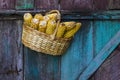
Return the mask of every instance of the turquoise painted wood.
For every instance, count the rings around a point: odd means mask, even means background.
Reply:
[[[61,80],[76,80],[76,79],[81,72],[82,74],[82,72],[87,66],[93,58],[93,43],[92,36],[93,38],[92,34],[93,30],[92,21],[84,21],[82,22],[83,24],[81,28],[78,33],[74,36],[73,42],[67,51],[62,57],[61,62]]]
[[[81,28],[74,37],[73,40],[73,41],[69,48],[64,55],[56,57],[39,53],[38,53],[29,49],[25,47],[24,50],[24,62],[25,60],[24,67],[25,71],[24,72],[25,76],[25,80],[67,80],[87,80],[97,69],[111,53],[116,47],[120,42],[119,37],[120,39],[120,16],[117,14],[120,14],[120,11],[112,12],[114,13],[107,11],[109,12],[97,13],[90,14],[94,16],[87,15],[89,16],[87,17],[80,15],[71,17],[63,15],[64,19],[64,21],[73,20],[80,21],[82,22],[82,26]],[[78,18],[78,17],[82,17],[83,18]]]
[[[89,78],[92,73],[89,74],[89,70],[90,71],[94,70],[95,71],[108,56],[117,45],[120,41],[117,41],[117,44],[108,43],[116,34],[119,30],[120,32],[120,22],[118,20],[112,21],[106,21],[99,20],[95,21],[91,21],[91,23],[88,23],[89,24],[88,27],[86,22],[88,21],[83,22],[83,24],[82,28],[74,38],[74,41],[69,49],[66,54],[62,57],[61,72],[61,80],[76,80],[80,75],[80,80],[85,80]],[[97,56],[101,54],[100,51],[104,49],[109,51],[105,52],[107,53],[103,53],[106,54],[99,57],[101,58],[96,58]],[[89,65],[87,65],[91,63],[92,60],[93,64]],[[96,69],[95,65],[99,66]],[[106,47],[105,48],[106,44],[108,44],[107,48]],[[85,73],[83,73],[83,72],[85,68]],[[81,75],[88,75],[86,76],[82,76]],[[120,38],[120,37],[115,38],[118,39]],[[93,66],[91,67],[89,69],[89,66]],[[86,72],[86,67],[88,68]],[[96,64],[95,61],[98,61]],[[110,49],[106,49],[110,47]],[[94,58],[95,60],[93,63]],[[115,47],[111,48],[113,46]],[[102,60],[100,59],[103,58]],[[82,78],[84,77],[85,79]],[[65,75],[66,74],[68,75]]]

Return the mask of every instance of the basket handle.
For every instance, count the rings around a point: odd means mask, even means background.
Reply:
[[[60,25],[61,16],[60,12],[57,10],[53,10],[45,14],[50,14],[55,13],[59,14],[57,16],[57,21],[56,28],[53,34],[51,35],[50,36],[52,40],[54,40],[58,29],[59,23]]]

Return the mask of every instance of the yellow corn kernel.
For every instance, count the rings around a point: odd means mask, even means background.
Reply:
[[[40,21],[38,29],[38,31],[43,32],[45,32],[47,25],[47,21],[43,21],[45,20],[41,21]]]
[[[31,22],[32,18],[32,15],[29,13],[25,13],[23,17],[24,19],[24,24],[29,26]]]
[[[56,20],[57,18],[57,13],[51,13],[53,14],[49,14],[45,15],[47,16],[51,19],[52,19]]]
[[[48,21],[51,19],[47,16],[45,16],[44,15],[43,20]]]
[[[75,33],[80,29],[81,25],[81,23],[76,23],[76,24],[75,28],[74,28],[70,30],[65,33],[64,38],[69,38],[73,36],[74,36]]]
[[[39,20],[34,18],[31,20],[31,27],[35,29],[37,29],[39,24]]]
[[[68,31],[69,30],[73,29],[75,27],[76,23],[73,21],[69,21],[71,22],[63,22],[67,28],[66,30]]]
[[[53,34],[56,27],[56,21],[54,20],[49,20],[47,26],[46,33],[50,35],[51,34]]]
[[[38,21],[43,20],[43,15],[39,13],[40,14],[35,14],[34,18],[40,20]]]
[[[58,28],[56,36],[58,38],[62,38],[65,32],[66,28],[65,24],[61,23]]]

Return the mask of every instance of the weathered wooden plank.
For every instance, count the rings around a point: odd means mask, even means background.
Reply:
[[[35,5],[37,9],[49,10],[54,9],[58,9],[58,0],[35,0]]]
[[[82,74],[81,76],[80,74],[79,80],[87,80],[97,69],[102,63],[111,53],[116,47],[120,42],[120,38],[119,40],[120,36],[119,37],[120,33],[120,28],[119,30],[115,36],[106,44],[104,48],[102,48],[102,49],[99,53],[92,61]],[[118,26],[120,27],[119,23]],[[114,26],[113,27],[114,29]]]
[[[89,11],[93,10],[93,0],[60,0],[60,9],[63,10],[77,11]]]
[[[17,21],[19,22],[13,21],[0,21],[0,80],[22,80],[23,78],[23,59],[22,54],[23,56],[22,51],[21,36],[21,29],[20,25],[19,27],[17,26],[21,24],[21,22]]]
[[[66,53],[62,56],[61,63],[61,80],[76,80],[76,79],[80,73],[84,70],[91,61],[93,58],[93,51],[92,46],[93,48],[92,43],[93,43],[92,40],[92,22],[90,21],[84,21],[82,22],[82,26],[81,28],[74,37],[73,41]]]
[[[110,0],[95,0],[93,1],[94,5],[93,3],[94,7],[94,10],[108,10],[109,6]]]
[[[87,12],[83,13],[83,12],[78,13],[72,12],[74,13],[61,11],[62,17],[62,19],[67,19],[74,20],[72,19],[76,20],[80,20],[80,19],[84,20],[88,19],[86,20],[94,20],[92,19],[97,20],[111,20],[109,19],[114,20],[112,19],[117,20],[119,20],[120,18],[120,11],[119,10],[115,10],[113,11],[109,11],[97,12],[93,12],[89,13],[91,12],[87,13],[89,12],[85,13]],[[4,20],[8,20],[6,19],[10,20],[15,19],[13,20],[18,19],[23,19],[23,17],[24,13],[25,13],[29,12],[34,15],[35,13],[39,13],[39,12],[43,13],[47,11],[45,10],[37,10],[33,11],[29,10],[16,10],[18,11],[12,10],[7,10],[3,11],[0,11],[0,14],[2,14],[0,17],[0,21],[1,19]],[[4,18],[3,16],[4,14]]]
[[[44,53],[38,53],[29,49],[25,47],[24,50],[24,62],[25,60],[24,69],[25,71],[24,72],[25,80],[58,80],[62,79],[60,77],[60,65],[61,67],[60,63],[61,65],[60,60],[61,60],[59,56],[57,57],[52,56],[43,54]]]
[[[10,9],[14,9],[15,4],[14,6],[15,0],[0,0],[0,8],[1,10],[5,9],[6,10]]]
[[[119,57],[120,57],[120,53],[119,49],[120,49],[118,46],[112,53],[110,56],[101,66],[89,80],[119,80],[120,78],[120,66],[119,68],[120,64]]]
[[[118,0],[110,0],[109,8],[112,9],[120,9],[120,1]]]
[[[34,0],[16,0],[16,6],[15,4],[16,9],[34,9]]]
[[[93,34],[94,38],[93,36],[94,40],[94,48],[95,46],[94,51],[95,57],[98,53],[99,55],[99,53],[104,46],[108,43],[111,38],[112,40],[112,37],[114,37],[117,31],[118,32],[120,29],[120,24],[119,26],[120,22],[117,20],[113,21],[94,21],[93,27],[94,26],[93,31],[94,33]]]

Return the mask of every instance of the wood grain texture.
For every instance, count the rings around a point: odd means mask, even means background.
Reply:
[[[94,25],[93,31],[94,29],[93,33],[94,31],[93,35],[94,37],[93,41],[94,39],[94,51],[95,57],[98,53],[99,55],[99,53],[102,49],[115,35],[120,29],[120,25],[118,24],[120,24],[119,20],[115,20],[111,21],[94,21],[93,27]]]
[[[92,29],[93,31],[92,26],[92,22],[90,21],[84,21],[82,22],[82,26],[81,28],[74,37],[73,41],[66,53],[62,56],[61,63],[61,80],[76,80],[77,78],[87,66],[91,61],[93,58],[93,51],[92,32],[93,32]]]
[[[77,11],[89,11],[93,10],[93,0],[60,0],[60,9],[63,10]]]
[[[26,80],[61,80],[60,75],[60,65],[61,67],[60,63],[61,57],[57,57],[46,55],[42,53],[38,53],[29,49],[25,47],[24,50],[24,62],[25,62],[24,66],[25,72],[24,71],[25,79]]]
[[[35,0],[35,5],[37,9],[48,10],[54,9],[58,9],[58,0]]]
[[[3,10],[4,9],[5,10],[9,10],[14,9],[15,4],[15,0],[0,0],[0,9]]]
[[[100,10],[98,11],[103,10],[108,10],[109,6],[110,0],[94,0],[93,2],[94,8],[93,6],[94,10]]]
[[[18,9],[27,9],[25,10],[30,9],[34,9],[34,0],[16,0],[16,3],[15,8]]]
[[[120,46],[119,48],[120,44],[112,53],[108,58],[100,67],[89,80],[119,80],[120,78],[120,66],[119,68],[120,64],[119,58],[120,56]]]
[[[23,56],[22,51],[21,36],[21,30],[22,30],[20,26],[17,25],[21,25],[21,22],[19,21],[0,21],[0,80],[22,80],[23,78]]]
[[[120,1],[118,0],[110,0],[110,3],[109,8],[112,9],[120,9]]]
[[[119,38],[120,38],[119,34],[120,36],[120,28],[119,22],[118,20],[118,24],[114,25],[116,24],[112,25],[111,23],[109,26],[109,28],[111,24],[113,27],[110,27],[116,30],[115,28],[117,28],[119,31],[116,31],[115,33],[117,34],[113,35],[115,36],[110,39],[109,40],[106,44],[100,51],[97,55],[92,61],[89,65],[85,70],[84,72],[83,70],[83,72],[80,76],[79,80],[85,80],[89,78],[98,68],[102,63],[111,53],[116,47],[120,42]],[[107,40],[107,38],[105,38],[108,37],[111,32],[114,33],[114,32],[115,31],[110,31],[109,33],[109,30],[107,35],[106,33],[107,36],[106,37],[102,37],[104,40]],[[107,32],[107,28],[105,31],[106,32]],[[99,39],[98,37],[96,40]],[[96,45],[95,48],[97,48]],[[113,23],[115,23],[114,21]],[[104,32],[104,28],[103,31]],[[103,34],[105,35],[105,33]]]

